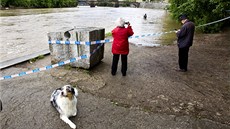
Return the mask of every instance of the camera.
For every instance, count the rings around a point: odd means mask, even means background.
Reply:
[[[131,24],[129,22],[125,22],[125,24],[128,24],[126,25]]]

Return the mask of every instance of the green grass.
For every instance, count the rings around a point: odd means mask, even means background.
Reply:
[[[40,55],[36,57],[29,60],[30,64],[31,63],[37,62],[36,61],[44,58],[46,56],[42,55]]]
[[[113,33],[109,32],[105,34],[105,38],[111,37],[113,35],[111,34]]]

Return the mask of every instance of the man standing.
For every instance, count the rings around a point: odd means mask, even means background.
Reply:
[[[193,40],[194,35],[195,27],[194,23],[190,21],[189,20],[186,15],[181,15],[179,19],[183,25],[182,26],[180,29],[181,30],[176,31],[177,39],[178,37],[177,41],[179,50],[178,57],[179,55],[179,62],[178,60],[179,66],[180,69],[178,71],[182,72],[186,72],[187,71],[188,59],[188,55],[190,46],[192,46]]]

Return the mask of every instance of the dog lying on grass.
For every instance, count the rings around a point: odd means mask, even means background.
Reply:
[[[71,128],[76,129],[76,125],[71,121],[70,122],[69,117],[78,115],[77,114],[77,99],[78,93],[77,89],[69,85],[66,85],[62,87],[57,89],[54,91],[53,92],[50,99],[51,104],[55,107],[60,114],[60,118],[71,127]]]

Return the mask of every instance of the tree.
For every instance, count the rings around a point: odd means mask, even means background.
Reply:
[[[60,7],[73,7],[77,6],[77,1],[75,0],[1,0],[1,7],[10,7],[8,6],[16,7],[33,8],[43,8]]]
[[[225,11],[230,8],[230,1],[228,0],[169,0],[170,4],[170,8],[169,8],[172,14],[173,18],[177,19],[181,14],[186,14],[190,17],[188,18],[194,21],[196,25],[200,25],[215,21],[226,17],[230,15]],[[225,22],[221,22],[208,26],[200,27],[200,29],[204,32],[208,33],[209,32],[215,32],[220,31],[222,27],[226,26],[227,21],[223,21]]]

